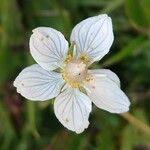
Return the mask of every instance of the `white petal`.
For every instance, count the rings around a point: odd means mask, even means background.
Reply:
[[[115,73],[108,69],[96,69],[92,70],[88,70],[88,72],[91,74],[93,74],[98,77],[106,77],[112,80],[113,81],[120,87],[120,79],[119,78]]]
[[[64,126],[70,130],[77,132],[75,133],[80,133],[84,131],[84,129],[88,127],[89,123],[88,118],[89,118],[89,114],[91,111],[91,102],[89,98],[84,94],[77,89],[73,89],[69,88],[56,97],[55,101],[54,102],[54,108],[55,114],[58,119],[63,125]]]
[[[112,22],[110,17],[109,17],[105,14],[101,15],[100,15],[93,17],[88,18],[84,20],[75,26],[72,32],[70,40],[71,40],[72,43],[74,41],[77,46],[77,51],[78,55],[82,54],[85,55],[90,58],[92,62],[100,60],[102,57],[108,53],[111,46],[113,42],[114,37],[113,35]]]
[[[51,71],[51,72],[44,70],[43,68],[36,64],[33,65],[28,67],[21,71],[21,72],[15,80],[14,82],[14,86],[17,88],[17,92],[19,93],[26,98],[32,100],[38,100],[42,101],[51,99],[55,97],[59,94],[62,87],[64,83],[64,81],[62,78],[61,74],[57,73]]]
[[[68,43],[65,39],[63,35],[58,31],[54,29],[46,27],[40,27],[33,30],[33,33],[30,38],[30,50],[33,57],[38,64],[45,69],[49,71],[49,70],[53,70],[57,68],[62,66],[63,62],[66,57],[68,50]]]
[[[122,90],[120,89],[116,83],[116,81],[118,82],[116,77],[114,78],[109,76],[101,77],[93,74],[93,80],[89,81],[91,82],[86,82],[84,86],[87,91],[87,93],[90,98],[95,105],[100,108],[108,111],[112,113],[121,113],[125,112],[129,110],[129,106],[130,104],[129,100]],[[114,81],[115,78],[115,83]]]

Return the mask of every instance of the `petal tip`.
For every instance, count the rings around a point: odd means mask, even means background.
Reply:
[[[129,111],[129,107],[125,107],[127,108],[125,109],[120,112],[119,113],[119,114],[128,112]]]
[[[36,32],[39,27],[35,28],[32,30],[33,33]]]
[[[45,27],[37,27],[33,29],[32,32],[34,33],[40,30],[41,29]]]
[[[123,113],[128,112],[130,107],[130,103],[129,105],[123,106],[125,107],[118,110],[115,112],[114,113],[120,114]],[[112,112],[112,113],[113,113],[114,112]]]
[[[15,79],[13,83],[13,86],[16,87],[17,86],[16,79]]]
[[[109,16],[107,14],[100,14],[97,16],[101,18],[104,17],[104,18],[107,17]]]
[[[110,16],[107,15],[109,14],[100,14],[97,16],[100,20],[101,19],[103,18],[108,20],[112,22],[112,20]]]
[[[15,80],[13,82],[13,86],[17,88],[19,83],[18,79],[18,75]]]

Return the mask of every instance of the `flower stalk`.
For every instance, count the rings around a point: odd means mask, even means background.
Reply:
[[[122,117],[137,128],[138,128],[142,131],[148,134],[150,134],[150,127],[149,126],[138,119],[134,117],[134,116],[127,112],[125,113],[120,114],[121,118]]]

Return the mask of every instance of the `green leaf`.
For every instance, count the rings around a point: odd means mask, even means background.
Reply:
[[[144,148],[145,146],[145,149],[150,149],[148,148],[150,145],[149,146],[150,136],[148,134],[141,132],[136,128],[130,124],[128,124],[124,129],[123,133],[122,134],[122,143],[121,150],[131,150],[135,147],[138,147],[139,146],[140,148],[141,144]],[[139,109],[135,111],[135,116],[137,116],[141,120],[146,123],[148,123],[148,121],[146,117],[145,116],[144,111],[143,113],[142,109]]]
[[[0,149],[5,150],[10,149],[10,144],[11,144],[16,140],[17,136],[14,128],[13,127],[11,117],[8,110],[7,109],[2,101],[2,99],[0,99]]]
[[[134,26],[135,27],[146,32],[148,30],[149,30],[148,33],[150,30],[150,10],[149,12],[150,5],[150,1],[148,0],[126,0],[125,2],[126,13],[129,18],[131,22]]]
[[[134,39],[125,47],[124,48],[114,55],[113,55],[103,63],[103,66],[107,66],[115,64],[121,61],[125,58],[132,54],[133,52],[134,51],[135,51],[140,47],[142,46],[145,40],[145,38],[146,37],[140,36]]]
[[[0,7],[0,16],[1,24],[0,22],[2,30],[4,35],[2,35],[0,33],[0,36],[4,36],[5,35],[7,38],[7,42],[12,45],[15,43],[15,44],[18,43],[22,42],[23,38],[22,34],[21,33],[22,29],[21,18],[21,14],[18,8],[16,0],[1,0]]]
[[[13,66],[9,64],[13,63],[12,62],[11,52],[10,52],[8,48],[6,48],[2,49],[0,44],[0,50],[1,48],[0,55],[0,69],[1,67],[0,72],[0,85],[1,85],[6,81],[11,78],[11,75],[13,71]]]
[[[110,1],[109,4],[107,4],[105,8],[100,12],[104,13],[109,13],[113,11],[114,10],[115,10],[120,7],[124,4],[124,0],[112,0],[114,1]]]

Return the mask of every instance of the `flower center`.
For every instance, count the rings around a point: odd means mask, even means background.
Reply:
[[[83,81],[86,79],[87,75],[87,64],[80,59],[71,59],[70,62],[69,60],[67,64],[66,62],[66,65],[62,73],[63,77],[63,78],[69,85],[73,87],[77,87],[80,86],[80,85],[82,82]]]

